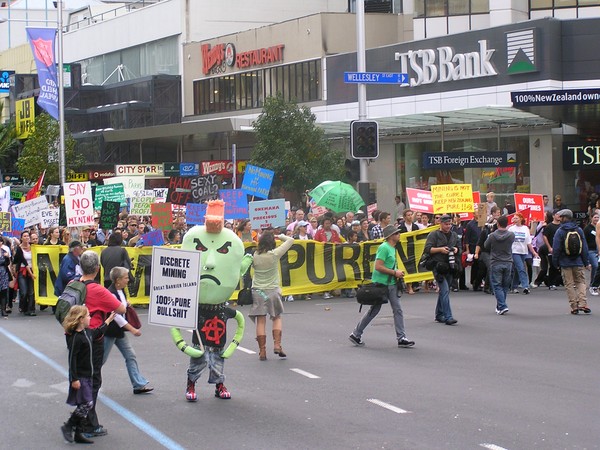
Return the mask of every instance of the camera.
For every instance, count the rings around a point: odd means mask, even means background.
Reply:
[[[451,270],[455,270],[456,268],[456,261],[455,254],[452,248],[448,247],[447,248],[449,252],[448,255],[448,265],[449,265]]]

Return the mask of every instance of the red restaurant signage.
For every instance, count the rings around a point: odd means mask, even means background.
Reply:
[[[284,44],[280,44],[270,47],[257,49],[245,52],[237,53],[233,44],[217,44],[211,48],[210,44],[201,44],[202,62],[202,68],[203,74],[207,75],[217,68],[226,65],[230,66],[234,65],[240,69],[283,61],[283,54]]]

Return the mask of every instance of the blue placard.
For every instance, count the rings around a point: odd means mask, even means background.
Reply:
[[[142,235],[139,239],[143,241],[143,246],[157,246],[164,245],[164,238],[162,230],[156,230]]]
[[[191,225],[200,225],[204,224],[207,205],[206,203],[186,203],[186,222]]]
[[[264,199],[268,198],[270,189],[274,175],[274,171],[247,164],[241,189],[249,195]]]
[[[380,84],[409,84],[409,79],[408,74],[404,73],[390,73],[368,72],[344,72],[344,82],[347,83]]]
[[[22,231],[23,232],[25,228],[25,219],[23,218],[15,218],[14,215],[11,219],[11,235],[15,237],[20,237]]]
[[[248,207],[247,194],[241,189],[221,189],[219,192],[220,197],[225,203],[225,211],[224,215],[225,219],[244,219],[248,217]]]
[[[195,163],[180,163],[179,169],[180,175],[181,176],[198,176],[199,174],[199,164]]]

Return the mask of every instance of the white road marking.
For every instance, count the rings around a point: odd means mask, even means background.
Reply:
[[[315,379],[319,379],[320,377],[316,375],[312,374],[301,369],[295,368],[290,369],[290,370],[304,376],[308,378]]]
[[[12,385],[14,387],[23,388],[27,388],[31,387],[35,384],[33,381],[26,379],[22,378],[18,378]]]
[[[256,352],[252,350],[248,349],[244,347],[238,346],[237,349],[245,353],[250,354],[256,354]]]
[[[405,414],[410,413],[410,411],[404,410],[402,409],[382,401],[377,399],[368,399],[366,400],[374,404],[382,407],[399,414]]]
[[[493,444],[487,443],[483,443],[479,445],[481,446],[480,447],[486,448],[490,450],[507,450],[506,448]]]

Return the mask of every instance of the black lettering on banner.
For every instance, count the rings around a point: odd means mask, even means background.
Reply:
[[[405,269],[405,273],[418,273],[417,260],[415,250],[415,244],[416,240],[425,240],[429,236],[425,234],[421,234],[416,236],[406,236],[406,252],[405,254],[402,241],[399,241],[396,246],[396,251]]]
[[[376,253],[380,243],[366,242],[363,245],[362,265],[363,279],[372,279],[372,271],[371,269],[375,260]]]
[[[286,287],[291,285],[291,278],[290,271],[293,269],[298,269],[303,267],[306,262],[306,254],[305,250],[303,246],[297,244],[293,244],[289,250],[282,257],[280,261],[281,263],[281,282],[282,286]],[[296,256],[294,262],[290,263],[289,254],[294,252]]]
[[[347,280],[346,274],[343,267],[346,265],[350,266],[354,275],[353,279],[357,281],[362,279],[361,276],[361,271],[358,263],[358,259],[360,254],[360,246],[357,244],[347,244],[343,245],[339,245],[335,247],[335,264],[338,281],[342,282]],[[349,255],[349,257],[344,257],[344,254]]]
[[[323,277],[318,277],[315,271],[315,264],[307,264],[307,276],[311,283],[317,285],[326,284],[332,282],[334,277],[333,257],[333,250],[334,244],[326,243],[323,246],[323,265],[325,273],[324,273]],[[306,260],[315,262],[315,243],[311,242],[306,244]]]
[[[48,276],[50,279],[50,286],[52,286],[52,291],[50,295],[54,295],[53,287],[55,282],[57,278],[57,273],[52,265],[49,254],[37,254],[37,264],[38,270],[37,275],[39,280],[38,285],[38,290],[37,297],[46,297],[49,295],[48,291]],[[61,256],[60,260],[64,259],[64,255],[59,255]]]
[[[131,258],[133,268],[133,277],[130,277],[130,281],[128,287],[131,298],[141,296],[138,294],[142,277],[144,278],[144,296],[150,296],[152,260],[152,255],[138,255],[137,264],[134,258]]]

